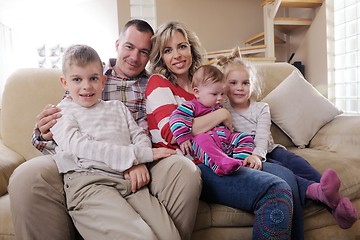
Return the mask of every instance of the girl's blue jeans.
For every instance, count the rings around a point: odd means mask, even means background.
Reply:
[[[318,183],[320,182],[321,174],[314,168],[303,158],[287,150],[280,147],[276,147],[273,151],[267,154],[267,162],[278,164],[287,168],[295,174],[297,182],[299,189],[301,203],[304,207],[310,202],[306,197],[306,192],[309,185],[316,182]]]

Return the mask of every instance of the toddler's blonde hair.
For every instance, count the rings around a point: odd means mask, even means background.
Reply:
[[[221,82],[225,83],[224,75],[217,67],[210,65],[201,65],[195,72],[193,76],[192,83],[192,87],[198,87],[202,85],[203,86],[210,84],[215,84],[213,83]]]

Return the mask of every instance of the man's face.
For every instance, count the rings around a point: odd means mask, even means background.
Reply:
[[[116,41],[117,59],[116,64],[114,68],[117,75],[128,78],[136,77],[144,70],[147,63],[149,59],[149,55],[151,50],[151,40],[152,34],[147,32],[141,32],[137,30],[134,26],[130,26],[122,35],[121,33],[119,40]]]

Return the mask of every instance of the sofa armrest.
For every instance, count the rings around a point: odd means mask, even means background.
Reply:
[[[4,196],[7,192],[7,188],[9,181],[9,179],[15,168],[25,161],[25,159],[20,155],[10,149],[3,144],[1,138],[0,141],[0,196]]]
[[[351,156],[358,157],[360,154],[359,145],[360,147],[360,116],[354,116],[338,115],[335,119],[328,123],[319,130],[311,141],[309,147],[311,148],[333,152],[343,152]]]

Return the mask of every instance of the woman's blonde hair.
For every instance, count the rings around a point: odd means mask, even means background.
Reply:
[[[216,59],[212,61],[212,65],[214,65],[220,69],[224,74],[225,80],[231,72],[239,70],[245,71],[248,75],[250,83],[251,98],[255,100],[260,100],[263,88],[263,82],[259,78],[253,64],[247,61],[243,60],[241,56],[240,50],[237,46],[236,48],[234,48],[229,56],[221,56]]]
[[[192,58],[192,64],[189,70],[189,79],[191,80],[193,75],[197,68],[202,65],[203,58],[201,45],[199,40],[195,33],[191,31],[183,24],[179,22],[170,21],[170,22],[165,23],[158,28],[152,38],[152,50],[150,54],[150,66],[152,73],[156,73],[160,74],[164,76],[168,79],[174,84],[175,84],[176,75],[170,71],[165,64],[162,59],[163,52],[165,45],[174,34],[176,31],[182,34],[188,42],[190,46]]]

